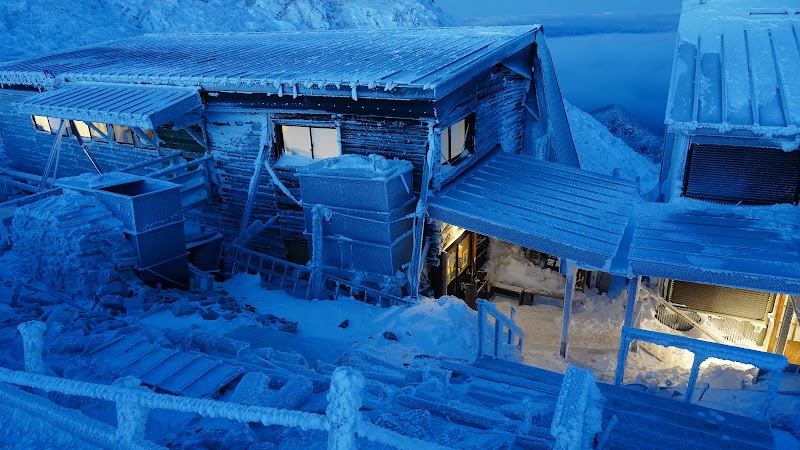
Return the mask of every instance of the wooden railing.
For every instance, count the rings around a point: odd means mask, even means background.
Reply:
[[[210,165],[213,158],[209,155],[187,161],[178,153],[170,154],[127,167],[120,171],[168,181],[181,185],[182,206],[184,211],[199,205],[212,197],[211,186],[211,170]]]
[[[631,343],[635,341],[647,342],[666,347],[674,347],[687,350],[694,354],[694,358],[684,399],[687,403],[692,400],[698,377],[700,365],[709,358],[717,358],[751,365],[770,371],[762,413],[763,418],[768,418],[771,407],[777,395],[784,369],[789,365],[786,356],[744,348],[737,347],[680,336],[635,328],[628,326],[623,326],[621,336],[620,349],[614,381],[616,385],[621,385],[623,380],[626,362]]]
[[[512,307],[510,318],[498,310],[494,304],[484,299],[478,299],[478,322],[479,326],[478,357],[485,356],[484,349],[484,344],[486,340],[484,324],[488,323],[488,316],[494,317],[494,330],[493,347],[491,356],[495,358],[502,356],[500,349],[501,342],[503,341],[503,330],[507,330],[504,341],[506,346],[515,346],[520,352],[524,345],[525,333],[516,324],[513,319],[515,309]]]

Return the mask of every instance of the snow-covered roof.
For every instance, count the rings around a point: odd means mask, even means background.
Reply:
[[[646,203],[638,208],[635,228],[628,257],[632,273],[637,274],[780,293],[800,294],[800,224],[797,220],[796,207],[789,205],[738,207],[714,205],[694,200],[686,200],[676,203]]]
[[[0,84],[17,84],[51,88],[66,82],[134,83],[200,87],[206,90],[276,93],[280,95],[316,95],[378,98],[397,97],[405,89],[409,98],[439,98],[464,83],[478,71],[485,70],[532,44],[537,36],[539,26],[528,26],[369,30],[308,31],[218,34],[181,34],[147,35],[90,46],[58,54],[0,65]]]
[[[724,132],[734,129],[741,129],[761,135],[797,135],[800,121],[800,43],[797,38],[800,27],[800,3],[790,0],[684,0],[680,22],[666,120],[667,124],[681,129],[714,128]]]
[[[638,189],[634,183],[523,155],[514,155],[498,152],[480,164],[475,171],[462,176],[437,194],[429,198],[429,213],[431,218],[527,247],[572,260],[582,267],[609,270],[623,240],[633,203],[638,195]]]
[[[112,123],[151,130],[167,122],[171,121],[203,105],[197,88],[182,88],[155,86],[122,86],[67,84],[62,87],[26,98],[16,103],[19,113],[93,122]]]

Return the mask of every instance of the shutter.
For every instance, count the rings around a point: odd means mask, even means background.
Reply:
[[[701,199],[752,204],[797,203],[800,183],[800,151],[786,152],[779,149],[751,148],[693,144],[690,150],[683,196]]]
[[[711,313],[720,314],[759,321],[764,321],[772,294],[764,292],[679,281],[673,281],[670,292],[669,301],[676,304],[684,305],[690,309]]]

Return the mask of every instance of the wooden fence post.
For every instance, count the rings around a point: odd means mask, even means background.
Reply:
[[[45,367],[43,359],[44,334],[46,330],[46,326],[44,322],[36,321],[31,321],[20,324],[17,328],[21,335],[23,341],[24,359],[25,371],[44,375]]]
[[[124,439],[131,441],[137,439],[144,439],[145,427],[149,413],[149,409],[132,402],[120,402],[116,403],[118,427],[117,434]],[[132,389],[147,389],[141,386],[140,380],[131,376],[129,376],[115,381],[112,385]]]
[[[336,368],[331,377],[331,383],[328,395],[328,404],[326,413],[329,425],[328,438],[328,450],[345,450],[356,449],[356,433],[361,417],[360,410],[362,403],[362,393],[365,383],[363,375],[354,369],[344,366]]]

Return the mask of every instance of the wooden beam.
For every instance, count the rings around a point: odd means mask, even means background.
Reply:
[[[564,261],[567,267],[566,270],[566,281],[564,303],[562,321],[561,340],[559,353],[562,358],[566,358],[567,354],[569,335],[569,331],[571,315],[572,303],[576,282],[577,267],[570,261]]]
[[[272,152],[275,141],[274,129],[271,118],[268,114],[265,127],[265,133],[262,137],[262,144],[256,159],[255,169],[250,181],[247,200],[243,214],[238,239],[242,240],[249,225],[250,219],[254,205],[263,170],[268,162],[269,156]]]
[[[629,280],[629,285],[627,299],[626,310],[624,324],[626,326],[633,326],[634,312],[636,307],[636,303],[638,299],[638,294],[641,278],[642,277],[636,277]]]

